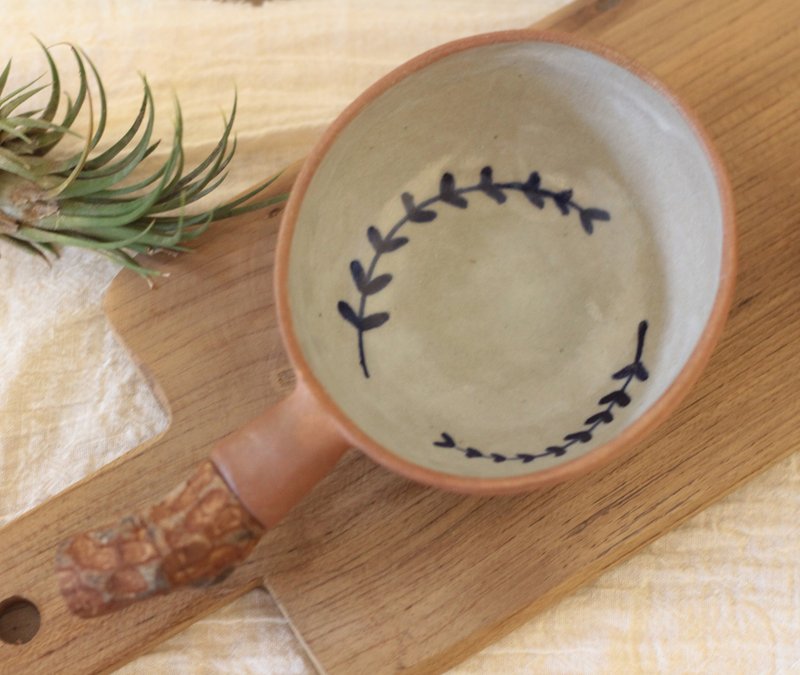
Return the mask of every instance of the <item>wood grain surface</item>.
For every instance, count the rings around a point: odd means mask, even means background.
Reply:
[[[728,168],[734,189],[740,238],[740,274],[729,325],[705,375],[678,412],[645,443],[598,473],[530,495],[510,498],[472,498],[447,494],[404,481],[353,451],[278,528],[268,533],[249,561],[221,585],[150,600],[103,621],[83,621],[67,615],[52,573],[55,544],[66,534],[88,528],[164,494],[207,454],[214,442],[290,390],[293,377],[280,347],[273,311],[271,269],[278,217],[257,214],[214,229],[196,254],[168,263],[172,276],[152,293],[130,275],[120,275],[107,295],[107,311],[121,337],[155,383],[173,418],[164,436],[128,454],[0,531],[0,601],[16,594],[35,602],[42,612],[41,632],[26,646],[0,644],[0,672],[83,673],[110,670],[263,581],[279,601],[322,668],[331,673],[439,672],[490,642],[794,450],[800,413],[800,204],[800,4],[792,0],[608,0],[575,5],[545,22],[547,26],[599,39],[653,70],[694,108],[714,139]]]

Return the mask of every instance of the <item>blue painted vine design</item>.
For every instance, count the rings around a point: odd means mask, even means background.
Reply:
[[[628,389],[634,380],[646,381],[650,375],[642,360],[645,339],[648,327],[648,321],[641,321],[638,326],[636,351],[633,361],[626,365],[611,376],[613,380],[622,382],[619,387],[601,397],[597,405],[605,407],[586,418],[582,429],[565,435],[562,444],[549,446],[543,451],[536,453],[518,453],[514,455],[506,455],[494,452],[485,452],[473,447],[459,445],[450,433],[442,432],[440,439],[433,442],[434,446],[441,448],[451,448],[459,451],[469,458],[489,459],[497,463],[512,461],[528,463],[540,458],[549,456],[560,457],[566,454],[569,448],[574,445],[587,443],[592,440],[594,432],[603,424],[610,424],[614,418],[613,410],[617,407],[624,408],[632,401]]]
[[[366,267],[357,259],[350,262],[350,272],[357,291],[360,295],[357,309],[343,299],[338,302],[337,309],[342,317],[357,330],[359,362],[364,376],[370,378],[364,346],[364,334],[385,324],[390,318],[389,312],[383,311],[366,314],[367,299],[385,289],[393,279],[392,275],[387,273],[375,275],[377,266],[382,256],[396,251],[410,242],[407,236],[397,236],[403,226],[410,222],[420,224],[429,223],[437,218],[438,212],[431,207],[440,203],[460,210],[468,208],[469,203],[464,194],[481,193],[499,205],[507,201],[507,192],[521,192],[533,206],[543,210],[549,199],[564,217],[574,212],[578,214],[581,226],[588,236],[594,232],[595,222],[610,221],[610,214],[605,210],[593,207],[583,207],[573,200],[573,189],[555,191],[542,187],[540,173],[532,172],[526,181],[495,182],[491,165],[481,169],[479,183],[458,189],[453,173],[443,173],[440,181],[438,194],[419,202],[407,191],[400,196],[406,214],[384,235],[373,224],[367,228],[367,237],[373,250],[372,259]]]

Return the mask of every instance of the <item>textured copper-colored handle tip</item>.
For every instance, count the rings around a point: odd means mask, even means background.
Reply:
[[[206,585],[221,581],[235,566],[249,555],[265,530],[246,510],[221,477],[212,462],[206,460],[188,480],[144,513],[124,518],[118,523],[73,537],[60,544],[56,558],[56,570],[61,591],[70,610],[76,615],[87,618],[101,615],[154,595],[166,593],[182,585]]]

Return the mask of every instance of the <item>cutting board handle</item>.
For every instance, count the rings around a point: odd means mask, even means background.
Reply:
[[[331,469],[346,450],[346,442],[301,383],[291,395],[218,444],[212,452],[212,458],[203,462],[191,477],[146,511],[120,519],[118,523],[73,536],[59,545],[56,557],[56,571],[61,592],[71,612],[85,618],[99,616],[152,596],[167,593],[183,585],[210,585],[223,580],[254,548],[267,527],[273,526]]]

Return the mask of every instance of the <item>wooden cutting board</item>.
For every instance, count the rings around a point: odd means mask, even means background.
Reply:
[[[707,126],[728,167],[734,188],[740,235],[740,271],[737,295],[727,330],[706,374],[676,415],[633,452],[593,475],[519,498],[471,498],[441,493],[400,479],[354,452],[258,547],[252,558],[221,585],[151,600],[104,620],[81,621],[66,614],[52,575],[54,546],[64,535],[102,523],[165,492],[208,452],[213,443],[289,390],[293,380],[275,328],[271,282],[272,257],[279,217],[260,212],[213,229],[198,253],[167,263],[172,276],[152,292],[131,275],[121,274],[107,294],[107,312],[113,324],[172,412],[170,428],[162,437],[131,452],[0,531],[0,600],[17,595],[35,602],[42,614],[41,631],[26,645],[0,644],[0,671],[11,673],[84,673],[111,670],[260,583],[272,590],[322,669],[332,673],[438,672],[476,651],[632,553],[797,448],[800,370],[800,4],[794,0],[602,0],[570,6],[544,24],[601,40],[652,69],[687,100]]]

